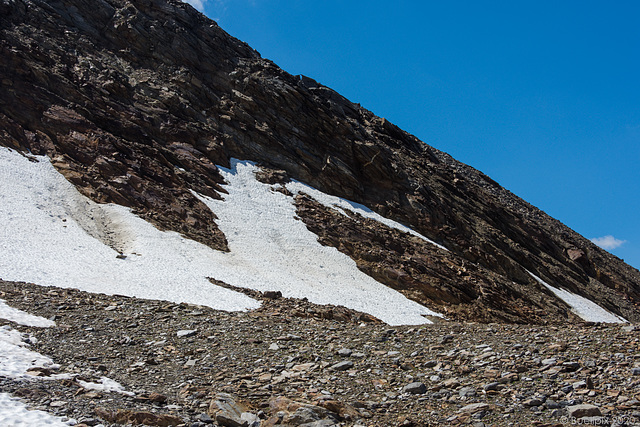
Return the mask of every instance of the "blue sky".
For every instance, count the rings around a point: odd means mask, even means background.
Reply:
[[[635,267],[640,269],[640,174],[637,167],[640,159],[640,1],[550,1],[524,2],[502,1],[329,1],[317,2],[297,0],[191,0],[226,31],[246,43],[290,73],[310,76],[437,148],[486,173],[508,189],[590,239],[613,236],[599,243]]]

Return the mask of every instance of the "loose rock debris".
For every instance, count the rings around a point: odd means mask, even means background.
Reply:
[[[59,367],[55,370],[33,369],[34,380],[0,379],[0,390],[21,398],[32,408],[73,419],[84,425],[287,426],[408,426],[453,425],[494,426],[523,425],[556,426],[584,423],[624,426],[640,425],[640,330],[635,326],[592,324],[553,326],[443,323],[416,327],[391,327],[356,313],[285,298],[267,298],[259,311],[229,313],[196,306],[0,281],[0,297],[13,307],[56,321],[57,326],[49,328],[24,327],[5,320],[0,322],[38,339],[30,348],[52,358]],[[100,383],[105,377],[122,385],[127,393],[86,388],[87,383]],[[52,374],[69,374],[67,379],[50,379]],[[343,316],[315,315],[335,310]]]

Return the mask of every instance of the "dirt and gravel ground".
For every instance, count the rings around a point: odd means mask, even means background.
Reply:
[[[390,327],[367,316],[341,308],[316,306],[305,301],[249,292],[265,301],[262,308],[253,312],[230,313],[194,306],[0,281],[0,297],[12,306],[57,321],[53,328],[27,327],[0,320],[4,324],[38,338],[32,349],[48,356],[61,366],[57,372],[71,374],[70,380],[48,379],[52,371],[33,371],[34,379],[19,381],[0,377],[0,390],[22,397],[30,406],[89,425],[137,424],[203,426],[207,425],[408,426],[467,424],[477,426],[601,424],[605,425],[640,425],[640,330],[631,325],[519,325],[442,323],[420,326]],[[130,394],[92,390],[82,386],[83,382],[99,383],[103,376],[119,382]]]

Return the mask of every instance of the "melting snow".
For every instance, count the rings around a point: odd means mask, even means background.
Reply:
[[[36,339],[28,334],[21,333],[7,325],[0,327],[0,376],[15,378],[25,377],[29,369],[36,367],[53,367],[53,361],[49,358],[27,348],[29,344],[35,343]],[[54,322],[39,316],[33,315],[9,306],[2,300],[0,300],[0,319],[5,319],[24,326],[41,327],[50,327],[55,325]]]
[[[422,315],[440,315],[408,299],[398,292],[386,287],[360,271],[353,260],[335,248],[322,246],[317,241],[317,236],[309,231],[302,221],[295,220],[295,208],[291,197],[273,190],[271,186],[258,182],[255,177],[256,166],[250,162],[233,160],[230,169],[221,168],[221,172],[228,183],[225,188],[229,193],[223,201],[200,197],[218,217],[217,224],[227,237],[230,252],[225,254],[225,269],[221,269],[215,277],[228,283],[259,290],[279,290],[287,297],[307,298],[314,303],[341,305],[371,314],[392,325],[429,323]],[[312,188],[304,186],[304,192]]]
[[[83,388],[88,389],[107,392],[115,392],[131,396],[135,396],[135,393],[126,391],[122,385],[115,381],[107,377],[101,377],[100,383],[87,382],[80,380],[76,380]]]
[[[212,285],[206,278],[214,276],[223,254],[172,232],[161,232],[147,222],[131,213],[129,209],[118,205],[98,205],[79,194],[73,185],[55,170],[46,157],[39,157],[37,163],[5,148],[0,148],[0,223],[4,224],[0,230],[0,276],[5,280],[32,282],[41,285],[78,288],[85,291],[198,304],[224,310],[240,310],[259,307],[258,302],[242,294]],[[91,222],[91,218],[101,218],[106,227],[112,225],[120,236],[117,243],[128,249],[127,259],[117,259],[118,252],[107,245],[113,241],[99,238],[109,234]]]
[[[0,393],[0,425],[5,426],[39,426],[66,427],[77,424],[75,420],[69,420],[64,423],[64,418],[54,416],[42,411],[36,410],[28,410],[24,403],[6,393]]]
[[[49,358],[27,348],[29,344],[35,342],[35,338],[13,329],[7,325],[0,327],[0,376],[12,378],[30,378],[26,372],[30,369],[36,367],[53,367],[53,361]],[[21,425],[37,425],[66,426],[70,424],[63,423],[61,418],[52,416],[43,411],[29,411],[23,403],[6,393],[0,393],[0,425],[6,426]],[[35,316],[7,305],[4,301],[0,300],[0,318],[12,321],[26,326],[45,327],[54,326],[53,322],[39,316]]]
[[[24,334],[5,325],[0,328],[0,376],[18,378],[28,376],[27,371],[35,367],[45,367],[53,365],[53,361],[49,358],[27,348],[31,338],[28,334]]]
[[[236,286],[262,290],[280,290],[285,296],[307,298],[314,303],[342,305],[371,314],[392,325],[430,323],[423,315],[439,315],[374,280],[360,271],[353,260],[333,248],[323,247],[301,221],[295,220],[295,208],[292,199],[257,181],[254,175],[256,167],[248,162],[234,161],[232,169],[222,171],[227,181],[225,202],[201,197],[219,217],[218,225],[227,237],[231,253],[218,252],[173,232],[162,232],[120,205],[97,205],[84,197],[54,169],[46,157],[39,157],[36,163],[7,148],[0,148],[0,223],[0,274],[3,279],[64,287],[72,287],[87,291],[198,304],[224,310],[242,310],[258,307],[259,303],[243,294],[212,285],[206,278],[211,277]],[[366,212],[366,208],[344,201],[347,208]],[[127,259],[117,259],[118,251],[126,251]],[[313,192],[312,188],[304,186],[304,191]]]
[[[18,378],[34,380],[41,379],[56,379],[73,378],[67,374],[58,374],[45,377],[30,377],[26,371],[36,367],[58,369],[60,365],[55,365],[50,358],[41,354],[28,349],[29,344],[34,344],[37,340],[28,334],[17,331],[7,325],[0,327],[0,377]],[[22,402],[5,393],[0,393],[0,426],[36,425],[67,426],[76,424],[75,419],[64,422],[62,418],[53,416],[45,412],[28,410]],[[6,319],[22,325],[34,327],[50,327],[55,326],[55,322],[8,306],[4,301],[0,299],[0,319]],[[126,392],[120,384],[106,377],[102,377],[100,384],[77,381],[83,388],[105,391],[112,391],[132,395],[134,393]]]
[[[581,296],[559,288],[552,286],[531,272],[527,271],[534,279],[547,288],[552,291],[555,295],[566,303],[571,307],[573,312],[585,321],[609,323],[627,323],[627,320],[608,311],[591,301]]]
[[[54,321],[30,314],[12,307],[8,306],[4,300],[0,299],[0,319],[5,319],[24,326],[41,327],[47,327],[56,326]]]

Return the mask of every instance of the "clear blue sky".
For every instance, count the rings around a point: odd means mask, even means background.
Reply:
[[[608,250],[640,269],[640,1],[542,1],[530,2],[496,1],[397,1],[209,0],[190,0],[223,28],[290,73],[310,76],[437,148],[486,173],[508,189],[590,239],[609,236],[624,243]]]

